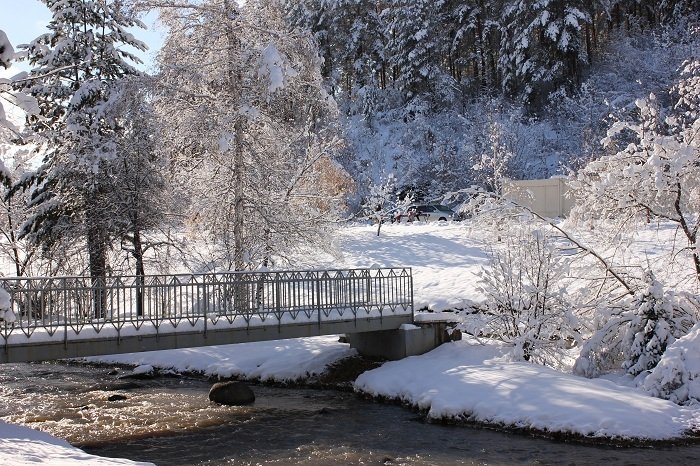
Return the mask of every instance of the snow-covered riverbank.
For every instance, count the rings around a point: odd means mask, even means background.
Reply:
[[[360,376],[355,383],[355,390],[368,395],[398,400],[427,412],[429,417],[476,421],[501,426],[593,437],[658,440],[680,438],[700,424],[700,410],[651,397],[637,388],[629,377],[613,376],[606,379],[587,379],[534,364],[512,360],[512,348],[491,340],[469,339],[446,344],[427,354],[385,364]],[[378,238],[375,227],[359,226],[342,230],[337,240],[339,255],[310,258],[307,267],[413,266],[416,308],[427,307],[436,311],[463,307],[469,303],[485,299],[478,290],[477,275],[488,262],[488,242],[466,231],[465,225],[386,225]],[[281,382],[291,380],[300,381],[323,372],[331,364],[357,354],[335,336],[107,356],[90,359],[99,362],[149,366],[180,372],[196,372],[212,376]],[[31,461],[38,458],[32,443],[16,441],[16,427],[0,423],[0,436],[5,439],[0,454]],[[650,232],[637,247],[647,257],[660,256],[660,243],[649,238],[657,233]],[[70,460],[81,461],[80,451]],[[44,435],[35,442],[47,442]],[[60,448],[70,448],[59,441]]]
[[[44,464],[55,466],[96,465],[148,465],[152,463],[140,463],[124,459],[106,458],[88,454],[79,449],[72,446],[67,442],[42,432],[25,427],[10,424],[0,421],[0,464],[4,465],[21,466]]]
[[[501,426],[534,429],[540,431],[567,433],[593,437],[609,437],[642,440],[663,440],[681,437],[700,422],[700,410],[680,406],[668,401],[654,398],[631,386],[601,379],[592,380],[556,371],[540,365],[510,361],[510,349],[494,341],[480,341],[470,338],[462,341],[445,344],[430,353],[386,363],[381,367],[362,374],[355,383],[356,391],[373,396],[398,400],[427,412],[429,417],[436,419],[463,419]],[[298,381],[321,373],[331,364],[356,353],[335,337],[317,337],[297,340],[247,343],[236,345],[131,354],[92,358],[91,361],[148,366],[185,372],[198,372],[211,376],[230,377],[271,382]]]

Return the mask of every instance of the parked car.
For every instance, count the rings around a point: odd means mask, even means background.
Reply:
[[[415,221],[424,222],[449,221],[455,219],[455,212],[446,206],[438,204],[412,204],[400,215],[399,222],[411,222]]]

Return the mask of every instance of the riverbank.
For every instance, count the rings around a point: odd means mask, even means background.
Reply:
[[[66,441],[36,430],[21,426],[10,424],[0,420],[0,464],[18,466],[48,464],[53,466],[104,465],[154,466],[151,463],[137,462],[125,459],[113,458],[105,458],[89,454],[71,445]]]
[[[134,373],[142,377],[151,370],[156,374],[194,374],[212,379],[234,378],[267,384],[352,389],[363,396],[384,401],[397,402],[419,411],[426,420],[442,423],[464,423],[531,435],[605,445],[642,446],[684,443],[693,439],[686,435],[696,421],[696,411],[649,396],[619,381],[591,380],[565,374],[541,366],[509,360],[509,349],[498,343],[467,338],[461,341],[446,344],[427,354],[381,364],[358,357],[354,351],[334,336],[283,341],[275,341],[89,358],[92,363],[121,366],[112,376],[118,386],[122,376]],[[48,435],[22,427],[0,423],[0,464],[148,464],[92,456]],[[131,397],[129,390],[109,392]]]
[[[522,430],[556,437],[563,436],[616,444],[622,443],[643,444],[656,441],[692,439],[700,421],[700,410],[649,396],[621,377],[616,380],[588,379],[556,371],[543,366],[511,360],[510,348],[497,342],[466,337],[463,341],[448,343],[426,354],[389,362],[360,374],[353,385],[355,392],[374,398],[399,401],[424,413],[430,421],[472,422],[499,428]],[[327,368],[357,354],[348,345],[331,336],[289,340],[97,357],[88,361],[112,364],[129,364],[141,371],[152,368],[183,373],[197,373],[212,378],[227,378],[277,384],[300,384],[322,380]]]
[[[193,373],[213,379],[237,379],[279,385],[306,385],[354,390],[366,397],[397,402],[418,410],[429,420],[438,422],[467,423],[552,437],[603,444],[646,445],[672,441],[692,441],[700,423],[700,410],[652,397],[641,391],[630,377],[609,375],[604,379],[586,379],[538,365],[512,360],[512,349],[494,341],[469,338],[444,345],[428,354],[375,366],[376,362],[363,360],[336,336],[321,337],[97,357],[88,360],[99,364],[123,364],[142,372],[155,370],[184,374]],[[457,224],[443,225],[387,225],[378,238],[374,227],[362,226],[343,229],[337,239],[340,255],[331,257],[308,255],[308,263],[301,263],[299,268],[378,266],[383,267],[412,265],[413,271],[416,309],[427,308],[435,311],[468,308],[470,304],[485,299],[478,285],[479,271],[488,264],[489,243]],[[635,245],[634,252],[658,261],[665,257],[662,250],[672,232],[663,230],[647,232]],[[5,435],[0,425],[0,436],[5,440],[1,454],[11,454],[12,464],[22,464],[22,457],[33,463],[38,456],[29,444],[24,455],[20,440]],[[75,461],[85,461],[79,450],[74,456]],[[668,274],[677,274],[678,270],[668,267]],[[59,450],[55,457],[61,458],[66,455]],[[51,454],[43,455],[54,463]],[[31,432],[22,435],[32,439]]]

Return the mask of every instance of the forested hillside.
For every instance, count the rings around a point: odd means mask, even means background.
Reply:
[[[399,200],[435,199],[474,186],[497,192],[501,178],[533,178],[573,172],[592,160],[617,153],[620,147],[600,145],[618,120],[630,123],[613,141],[618,144],[645,138],[633,125],[645,108],[659,121],[675,112],[675,127],[667,118],[658,133],[694,145],[692,126],[697,108],[700,38],[700,0],[411,0],[180,0],[41,0],[53,15],[45,33],[23,46],[0,31],[0,66],[24,60],[30,72],[0,83],[0,104],[20,106],[28,113],[25,126],[9,123],[0,105],[1,180],[5,185],[0,248],[7,266],[17,275],[88,274],[100,280],[109,274],[244,269],[292,264],[301,247],[316,250],[330,244],[327,228]],[[152,76],[138,70],[138,58],[128,51],[146,47],[138,38],[141,14],[156,10],[166,33]]]
[[[535,178],[567,173],[602,152],[600,142],[613,120],[626,116],[636,100],[654,93],[665,101],[682,63],[698,54],[700,44],[697,17],[700,7],[698,0],[473,0],[465,1],[443,0],[290,0],[286,3],[293,26],[313,31],[324,60],[322,71],[327,87],[339,103],[348,145],[342,160],[357,182],[359,198],[394,177],[399,191],[413,190],[416,196],[433,197],[474,184],[490,188],[494,167],[504,167],[501,174],[514,178]]]

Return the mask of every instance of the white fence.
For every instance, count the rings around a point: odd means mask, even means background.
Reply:
[[[556,178],[533,180],[506,180],[504,183],[504,196],[509,199],[532,210],[541,216],[550,218],[559,217],[566,217],[570,212],[573,206],[573,200],[567,195],[568,187],[566,178],[558,177]]]

